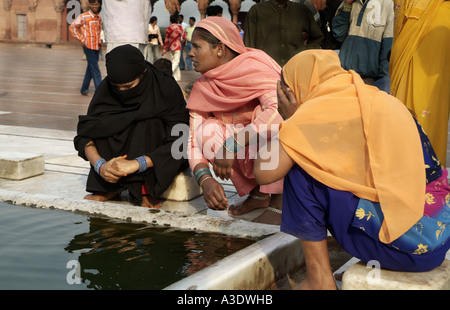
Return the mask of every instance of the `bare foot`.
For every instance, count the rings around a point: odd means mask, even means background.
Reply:
[[[266,208],[269,206],[270,200],[270,195],[261,193],[257,190],[256,191],[252,190],[248,197],[242,204],[238,205],[231,205],[228,210],[229,215],[240,215],[245,214],[255,209],[262,208]]]
[[[161,208],[162,204],[162,202],[147,195],[143,195],[142,197],[142,201],[141,205],[142,207],[158,209]]]
[[[269,206],[262,214],[255,218],[252,222],[268,224],[275,225],[279,225],[281,224],[281,220],[282,198],[282,194],[272,194],[271,197],[270,201]]]
[[[92,194],[88,194],[83,198],[87,200],[100,201],[104,202],[102,201],[114,200],[118,198],[119,197],[119,193],[107,192],[95,192]]]

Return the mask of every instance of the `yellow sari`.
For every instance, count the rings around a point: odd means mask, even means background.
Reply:
[[[396,18],[394,28],[394,40],[390,59],[391,92],[411,110],[415,112],[418,121],[428,136],[435,151],[443,166],[446,166],[448,129],[450,98],[450,61],[448,57],[450,49],[450,1],[440,0],[395,0]]]

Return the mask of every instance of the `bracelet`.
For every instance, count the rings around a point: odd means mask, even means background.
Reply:
[[[208,176],[206,177],[201,181],[199,185],[201,189],[203,182],[204,184],[205,180],[212,178],[214,178],[212,176]]]
[[[201,177],[202,176],[207,174],[208,175],[212,176],[211,172],[208,170],[209,171],[204,171],[197,175],[196,174],[196,179],[198,183],[199,181],[199,180]]]
[[[197,170],[195,174],[195,177],[197,181],[197,183],[202,175],[207,174],[212,175],[209,169],[207,168],[202,168],[198,170]]]
[[[138,172],[140,173],[146,171],[148,169],[147,162],[144,155],[140,156],[135,159],[137,160],[139,164],[139,168]]]
[[[97,160],[94,166],[94,169],[96,173],[100,175],[100,169],[103,164],[106,163],[106,160],[102,158],[101,158]]]

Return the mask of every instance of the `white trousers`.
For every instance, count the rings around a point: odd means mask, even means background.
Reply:
[[[171,60],[172,64],[172,68],[173,76],[176,81],[180,81],[181,79],[181,75],[179,67],[179,63],[181,54],[181,50],[176,50],[178,51],[168,51],[168,55],[169,55],[168,59]]]

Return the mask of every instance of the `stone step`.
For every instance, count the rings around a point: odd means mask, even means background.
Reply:
[[[21,180],[35,176],[43,174],[45,169],[44,156],[40,154],[19,152],[11,151],[0,151],[0,178],[3,178],[13,180]]]
[[[345,271],[342,280],[341,290],[450,290],[450,260],[446,259],[439,267],[427,272],[403,272],[387,270],[375,267],[376,264],[366,263],[359,261]]]

